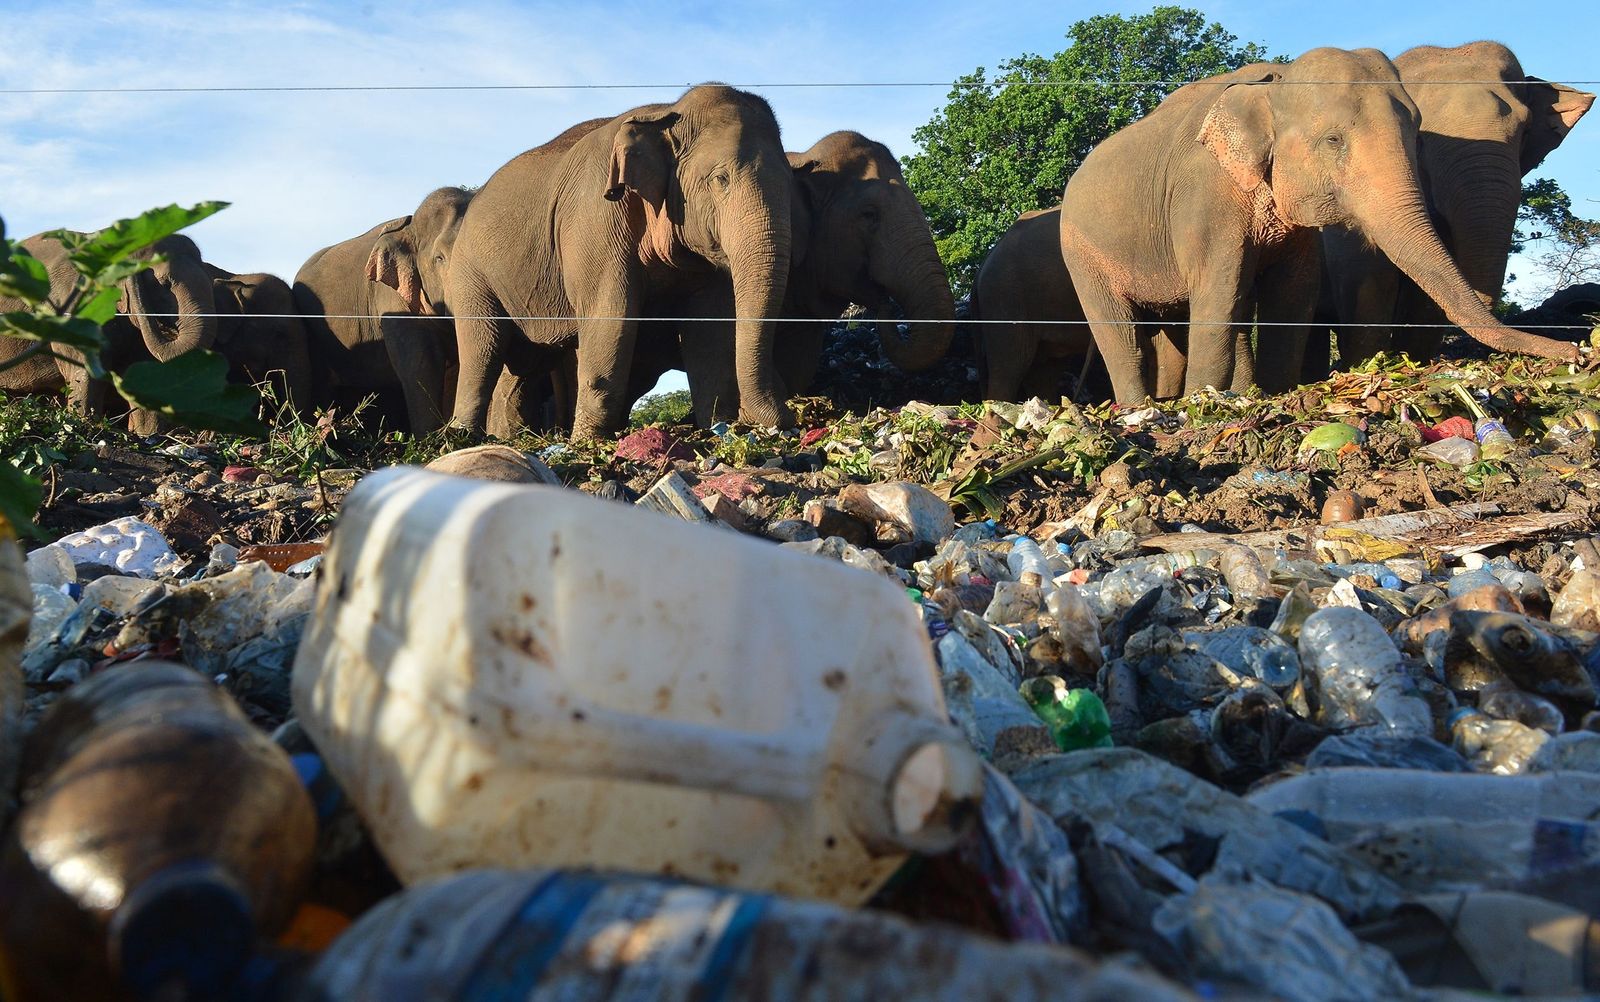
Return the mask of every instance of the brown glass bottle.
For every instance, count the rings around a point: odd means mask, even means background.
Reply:
[[[74,999],[175,998],[193,1001],[223,996],[259,937],[275,935],[289,921],[309,872],[315,839],[314,811],[286,755],[250,724],[228,695],[193,670],[168,662],[143,662],[113,667],[75,686],[51,707],[24,745],[22,806],[0,857],[0,994],[9,1002]]]

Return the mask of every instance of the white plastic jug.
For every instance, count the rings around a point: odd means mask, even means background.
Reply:
[[[746,888],[858,903],[885,881],[909,850],[939,851],[952,845],[983,795],[980,761],[948,722],[926,635],[912,603],[887,579],[755,539],[551,487],[496,484],[397,467],[372,474],[348,496],[323,564],[315,612],[292,676],[296,712],[397,873],[406,883],[475,866],[596,866],[684,876]]]

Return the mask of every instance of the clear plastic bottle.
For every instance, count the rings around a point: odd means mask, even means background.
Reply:
[[[1427,705],[1417,694],[1401,663],[1399,651],[1381,625],[1363,610],[1332,606],[1311,614],[1302,626],[1298,646],[1302,671],[1315,684],[1318,722],[1331,727],[1353,727],[1376,723],[1398,733],[1428,735],[1434,727]]]
[[[1045,1000],[1065,997],[1165,999],[1189,998],[1182,988],[1120,965],[1102,965],[1070,947],[1004,943],[937,925],[916,925],[891,915],[628,875],[534,870],[525,872],[477,871],[429,883],[392,898],[365,915],[318,960],[296,1002],[462,1002],[492,998],[594,1002],[639,998],[668,1001],[717,998],[879,1002],[888,998]]]
[[[1501,422],[1493,418],[1485,417],[1477,421],[1474,429],[1476,438],[1480,446],[1480,455],[1485,460],[1498,460],[1508,455],[1516,448],[1516,441]]]
[[[316,835],[314,810],[289,759],[210,681],[185,666],[147,660],[119,667],[76,684],[52,705],[23,748],[23,803],[0,867],[0,957],[9,959],[9,1002],[121,997],[124,991],[142,998],[213,998],[243,965],[258,935],[273,937],[287,925],[310,871]]]

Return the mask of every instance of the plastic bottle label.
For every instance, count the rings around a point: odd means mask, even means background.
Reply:
[[[620,971],[607,998],[656,997],[665,985],[695,984],[701,1002],[719,1002],[728,995],[740,959],[772,899],[766,895],[734,895],[693,885],[630,880],[579,873],[556,873],[541,883],[480,959],[459,998],[463,1002],[520,1002],[530,997],[571,939],[583,953],[588,968],[606,967],[613,956]],[[655,924],[665,931],[658,941],[643,947],[633,934]]]

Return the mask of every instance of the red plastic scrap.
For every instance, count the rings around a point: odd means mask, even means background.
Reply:
[[[1450,438],[1462,438],[1470,441],[1475,439],[1474,425],[1469,419],[1459,416],[1453,416],[1430,428],[1425,426],[1420,430],[1424,441],[1430,443],[1444,440]]]

